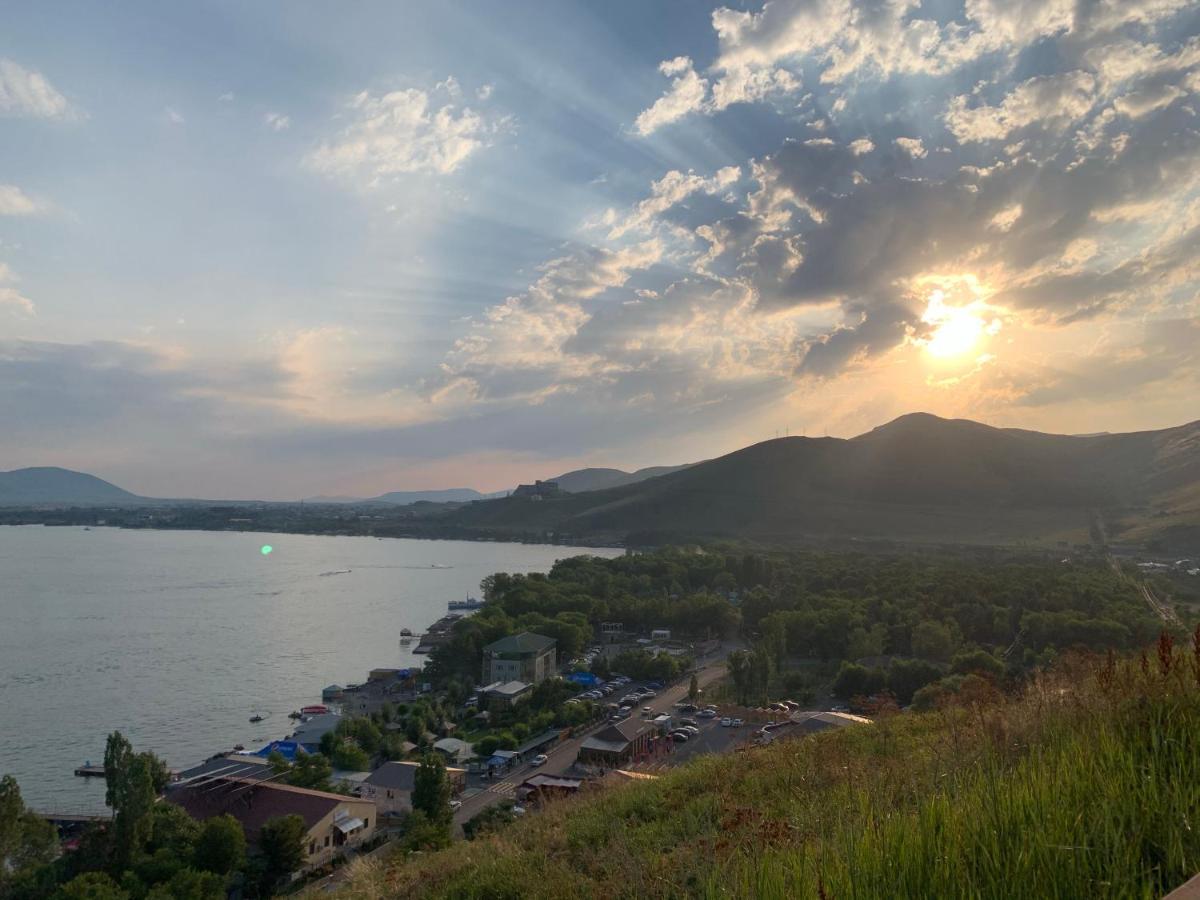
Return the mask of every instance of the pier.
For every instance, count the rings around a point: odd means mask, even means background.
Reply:
[[[98,777],[102,778],[105,777],[105,768],[101,765],[89,765],[91,764],[78,767],[74,770],[74,774],[79,777]]]

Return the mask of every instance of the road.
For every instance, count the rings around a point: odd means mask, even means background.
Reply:
[[[594,731],[607,724],[604,720],[582,734],[559,744],[547,753],[547,762],[540,766],[522,765],[505,774],[503,779],[490,784],[479,792],[465,798],[453,817],[455,836],[461,839],[463,823],[491,805],[514,798],[517,787],[535,773],[562,775],[574,765],[581,743]],[[699,721],[704,734],[696,740],[696,746],[688,750],[688,744],[681,745],[669,759],[669,764],[676,764],[687,756],[702,752],[720,752],[731,741],[719,733],[732,731],[720,728],[716,719]],[[701,690],[726,674],[725,656],[737,645],[720,646],[695,674]],[[650,707],[655,713],[672,711],[673,704],[686,698],[691,680],[685,677],[681,682],[663,689],[655,698],[642,704]],[[308,886],[303,893],[309,894],[333,892],[347,878],[347,866],[342,866],[328,876]],[[395,848],[393,843],[387,843],[364,855],[379,858],[389,855]]]
[[[594,731],[603,727],[607,722],[600,722],[593,729],[559,744],[547,753],[547,762],[540,766],[522,765],[505,774],[502,779],[489,785],[478,793],[464,799],[454,818],[456,830],[466,821],[493,804],[514,798],[517,787],[534,774],[563,775],[574,765],[581,743]],[[658,692],[658,696],[642,704],[651,708],[655,713],[670,712],[674,704],[687,696],[690,679],[685,679]],[[721,649],[695,674],[701,690],[726,674],[725,657],[727,650]]]

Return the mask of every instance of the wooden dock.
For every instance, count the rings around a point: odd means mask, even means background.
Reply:
[[[79,777],[105,777],[105,768],[101,765],[86,765],[75,768],[74,774]]]

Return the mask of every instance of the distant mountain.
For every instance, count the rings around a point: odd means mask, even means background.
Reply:
[[[577,493],[619,487],[630,484],[635,484],[659,476],[669,474],[689,467],[688,465],[648,467],[631,472],[610,468],[588,468],[571,471],[550,480],[555,481],[564,492]]]
[[[304,502],[315,504],[372,504],[409,505],[421,502],[436,503],[459,503],[505,495],[505,493],[486,495],[469,488],[416,491],[396,491],[370,498],[322,495],[306,498]]]
[[[396,505],[408,505],[420,502],[440,503],[455,502],[469,502],[473,500],[483,499],[484,495],[478,491],[468,488],[418,491],[398,491],[390,492],[366,501],[376,503],[386,503]]]
[[[0,473],[0,506],[55,505],[123,505],[141,503],[143,499],[108,482],[89,474],[56,467],[31,467]]]
[[[515,497],[463,508],[448,518],[465,528],[536,534],[559,532],[582,538],[651,542],[719,537],[782,541],[816,538],[878,538],[912,541],[1002,543],[1029,540],[1086,540],[1099,512],[1111,539],[1151,539],[1165,529],[1200,540],[1200,422],[1160,431],[1080,437],[995,428],[967,420],[948,420],[925,414],[911,414],[852,439],[790,437],[769,441],[644,482],[532,502]]]

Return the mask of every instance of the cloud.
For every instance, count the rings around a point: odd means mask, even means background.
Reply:
[[[17,186],[4,184],[0,184],[0,215],[7,216],[27,216],[41,212],[44,208],[43,204],[27,195]]]
[[[796,93],[802,85],[797,76],[783,69],[737,67],[730,69],[711,81],[697,74],[689,57],[682,56],[660,63],[659,72],[673,79],[670,88],[650,107],[638,115],[634,124],[635,131],[642,136],[647,136],[662,127],[683,118],[693,112],[716,113],[738,103],[752,103],[778,95]]]
[[[15,285],[19,280],[8,265],[0,262],[0,308],[7,307],[25,315],[34,315],[35,307],[31,300],[19,292]]]
[[[264,117],[264,122],[268,128],[277,132],[284,131],[290,127],[291,121],[289,116],[278,112],[267,112]]]
[[[377,96],[363,90],[347,104],[346,114],[352,121],[337,137],[320,145],[308,158],[308,164],[315,170],[328,175],[361,178],[372,186],[403,175],[418,174],[449,175],[461,168],[469,159],[490,143],[499,132],[511,125],[509,120],[448,102],[440,105],[434,93],[409,87]],[[444,81],[441,93],[455,94]]]
[[[164,116],[168,122],[174,125],[181,125],[186,123],[185,117],[178,110],[170,106],[164,107]]]
[[[736,166],[727,166],[706,179],[691,172],[683,173],[674,169],[652,184],[650,197],[638,203],[625,218],[615,223],[607,235],[610,240],[615,240],[634,230],[644,230],[663,213],[695,193],[715,194],[730,187],[741,178],[741,169]]]
[[[81,117],[81,113],[39,72],[25,68],[11,59],[0,58],[0,115],[7,116],[69,120]]]
[[[861,156],[871,153],[875,148],[874,143],[868,138],[863,137],[855,140],[848,145],[848,149],[856,156]]]
[[[923,141],[919,138],[905,137],[899,137],[894,140],[894,144],[903,152],[911,158],[916,159],[923,158],[927,155],[927,151],[924,146]]]
[[[709,83],[695,72],[691,59],[684,56],[661,62],[659,69],[662,74],[673,79],[667,92],[635,118],[634,129],[640,135],[647,136],[663,126],[674,122],[703,107],[708,93]]]
[[[1084,116],[1095,103],[1096,78],[1085,71],[1072,71],[1049,76],[1034,77],[1023,82],[1005,96],[1000,104],[968,107],[969,98],[965,96],[954,97],[945,115],[946,125],[960,142],[1004,140],[1030,125],[1049,132],[1061,132]]]

